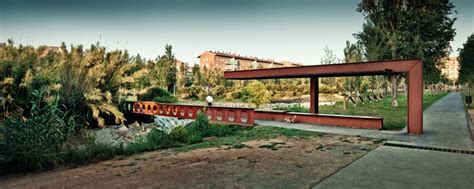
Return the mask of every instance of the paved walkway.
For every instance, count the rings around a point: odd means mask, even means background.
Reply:
[[[474,186],[474,155],[470,155],[455,153],[433,151],[412,149],[382,146],[369,153],[316,185],[312,188],[372,188],[393,188],[397,189],[402,188],[441,188],[472,189]]]
[[[314,188],[470,188],[474,188],[474,155],[404,148],[385,146],[381,146],[314,186]],[[425,110],[423,118],[424,124],[424,134],[420,136],[408,136],[406,130],[398,131],[379,131],[334,127],[318,126],[306,124],[290,124],[278,122],[258,121],[257,123],[263,125],[271,125],[279,127],[292,128],[329,133],[347,135],[359,135],[365,137],[389,139],[388,143],[402,143],[412,145],[455,149],[474,150],[474,143],[471,139],[467,116],[463,105],[460,93],[450,93]]]

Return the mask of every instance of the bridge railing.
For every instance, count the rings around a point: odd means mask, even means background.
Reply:
[[[248,108],[225,107],[213,106],[209,107],[193,105],[170,104],[164,103],[160,103],[148,101],[137,101],[135,102],[126,102],[122,105],[121,109],[125,111],[138,114],[153,115],[165,116],[170,117],[174,117],[182,119],[196,119],[198,111],[202,111],[206,113],[211,122],[216,123],[233,124],[237,125],[252,126],[254,125],[254,109]]]

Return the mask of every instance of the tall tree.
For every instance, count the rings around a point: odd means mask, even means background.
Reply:
[[[339,79],[338,82],[338,86],[344,90],[349,92],[349,96],[355,96],[354,102],[355,101],[356,102],[354,105],[355,107],[358,101],[358,96],[362,87],[362,86],[367,79],[368,78],[366,78],[362,76],[355,76],[353,77],[344,77]],[[364,59],[363,47],[359,44],[353,44],[348,41],[346,41],[346,46],[344,49],[344,62],[347,63],[362,62],[365,58]]]
[[[185,63],[181,63],[179,68],[178,71],[178,81],[177,81],[179,89],[180,88],[185,88],[186,83],[187,79],[187,64]]]
[[[177,80],[177,76],[176,59],[173,52],[172,51],[172,46],[166,43],[165,48],[165,54],[161,56],[158,57],[156,62],[155,69],[156,73],[157,71],[157,85],[163,88],[165,88],[169,91],[172,91]]]
[[[193,68],[192,69],[192,73],[193,77],[192,81],[192,85],[197,86],[201,85],[202,76],[201,75],[200,68],[199,64],[194,64]]]
[[[333,51],[327,46],[325,46],[324,50],[324,54],[321,58],[321,59],[320,63],[323,64],[331,64],[338,63],[338,59],[335,53],[333,53]]]
[[[463,44],[463,48],[459,50],[459,60],[460,66],[459,79],[460,83],[466,83],[471,85],[474,81],[474,34],[470,34],[472,35],[468,37],[467,42]]]
[[[366,55],[369,60],[403,59],[414,58],[422,58],[424,62],[424,79],[426,83],[431,83],[438,82],[441,74],[438,68],[440,65],[440,59],[447,56],[450,50],[449,42],[453,40],[456,30],[452,27],[456,19],[451,15],[455,13],[453,4],[447,0],[416,1],[412,0],[363,0],[358,6],[357,11],[363,14],[366,21],[363,25],[363,30],[355,35],[359,42],[363,44],[366,49]],[[397,97],[397,83],[399,75],[389,77],[392,84],[392,106],[398,106]]]
[[[320,63],[324,65],[327,64],[331,64],[338,63],[339,61],[339,60],[334,52],[327,46],[325,46],[324,50],[324,54],[321,58],[321,59]],[[325,77],[327,78],[322,78],[317,82],[320,82],[328,86],[332,86],[336,85],[335,80],[335,78],[331,77]],[[285,82],[287,81],[283,80],[281,81]]]

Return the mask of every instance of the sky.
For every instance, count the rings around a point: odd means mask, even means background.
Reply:
[[[12,39],[17,43],[37,46],[42,45],[59,46],[61,42],[71,45],[83,44],[85,46],[99,42],[110,50],[119,49],[127,49],[132,56],[138,53],[143,57],[153,59],[163,54],[165,44],[171,44],[176,57],[180,60],[190,63],[198,63],[197,56],[206,50],[233,52],[242,55],[254,56],[281,61],[285,60],[307,64],[318,64],[323,56],[325,46],[330,47],[339,58],[343,58],[343,50],[346,40],[354,42],[353,33],[359,32],[364,21],[363,15],[355,11],[358,1],[353,0],[186,0],[65,0],[0,0],[0,43]],[[457,56],[457,51],[474,31],[474,0],[454,0],[458,12],[455,26],[457,34],[451,45],[453,49],[452,56]]]

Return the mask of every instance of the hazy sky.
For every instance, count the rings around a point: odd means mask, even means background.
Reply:
[[[191,0],[154,0],[70,0],[0,0],[0,43],[12,38],[16,43],[37,45],[49,45],[58,46],[63,41],[69,44],[83,44],[87,46],[98,41],[110,49],[127,49],[133,55],[138,53],[147,58],[154,58],[163,53],[165,43],[173,45],[175,54],[178,59],[191,63],[198,62],[197,56],[205,50],[214,50],[234,52],[239,54],[279,60],[287,60],[309,64],[319,64],[325,45],[333,50],[340,58],[344,57],[342,52],[346,40],[354,41],[352,34],[360,31],[363,21],[362,15],[355,11],[358,1],[354,0]],[[454,56],[470,34],[474,32],[474,1],[470,0],[455,0],[458,20],[455,25],[457,34],[452,44]]]

